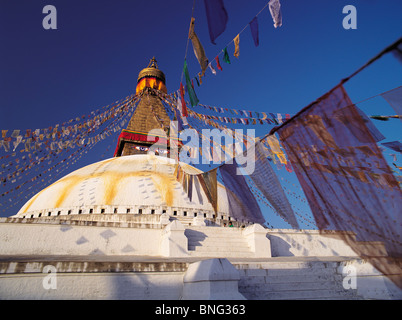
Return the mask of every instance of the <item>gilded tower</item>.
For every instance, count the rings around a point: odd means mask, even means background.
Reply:
[[[158,137],[149,132],[155,129],[162,129],[168,138],[169,134],[170,119],[160,98],[155,93],[153,89],[167,93],[165,75],[158,67],[155,57],[150,60],[148,67],[140,71],[137,82],[136,94],[141,96],[141,100],[139,101],[135,111],[130,120],[126,129],[123,129],[119,137],[116,151],[114,156],[116,157],[139,154],[145,154],[149,151],[150,146],[154,144]],[[170,151],[168,149],[158,148],[156,153],[161,155]]]

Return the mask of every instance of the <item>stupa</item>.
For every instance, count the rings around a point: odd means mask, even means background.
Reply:
[[[170,128],[170,119],[154,89],[166,93],[166,78],[153,57],[147,67],[139,73],[136,91],[142,97],[126,128],[120,133],[114,157],[87,166],[70,173],[32,197],[15,216],[0,219],[0,299],[249,299],[345,299],[378,298],[394,299],[400,297],[400,292],[380,273],[363,260],[334,233],[326,236],[314,230],[268,229],[245,219],[239,221],[231,217],[225,187],[218,183],[218,202],[215,210],[202,188],[195,185],[191,201],[175,174],[178,161],[168,156],[171,146],[149,150],[155,142],[147,136],[151,130],[160,129],[168,135]],[[200,170],[188,164],[179,164],[189,174],[200,174]],[[350,270],[355,271],[355,277],[345,286],[345,277],[350,276]],[[378,243],[379,253],[383,248]]]

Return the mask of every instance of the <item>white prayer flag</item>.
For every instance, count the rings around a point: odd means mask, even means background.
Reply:
[[[269,8],[272,18],[274,22],[274,26],[275,28],[283,26],[282,25],[282,17],[280,8],[281,6],[279,0],[270,0],[269,3]]]

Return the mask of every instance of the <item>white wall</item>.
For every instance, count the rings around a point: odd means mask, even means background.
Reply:
[[[57,274],[56,289],[49,288],[45,289],[43,284],[46,275],[40,273],[30,274],[0,275],[0,300],[11,299],[36,299],[40,300],[49,299],[105,299],[118,300],[131,299],[140,300],[144,299],[161,300],[178,300],[182,294],[183,280],[183,273],[179,272],[177,273],[162,272],[158,273],[63,273]]]
[[[322,235],[319,231],[313,230],[303,230],[281,229],[270,229],[267,234],[267,236],[271,243],[271,251],[272,257],[287,256],[356,256],[356,253],[341,239],[336,237],[336,235],[326,236]]]
[[[156,256],[160,254],[160,243],[161,229],[151,229],[108,227],[80,226],[72,225],[33,224],[11,223],[0,223],[0,255],[95,255],[145,255]]]

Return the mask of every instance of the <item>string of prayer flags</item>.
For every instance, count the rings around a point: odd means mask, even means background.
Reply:
[[[219,167],[223,182],[225,186],[228,199],[229,209],[229,215],[239,220],[245,219],[257,223],[263,224],[265,221],[260,208],[243,175],[237,173],[238,166],[235,159],[233,159],[233,164],[225,163]]]
[[[255,144],[255,170],[250,176],[250,177],[256,186],[273,207],[279,215],[295,229],[300,228],[290,204],[274,171],[268,161],[260,141]]]
[[[383,121],[389,121],[389,119],[401,119],[402,121],[402,115],[389,115],[385,116],[381,115],[373,115],[375,116],[370,116],[370,118]]]
[[[269,10],[271,14],[272,18],[274,22],[274,27],[277,28],[282,26],[282,16],[280,8],[281,8],[281,5],[279,0],[270,0],[269,3]]]
[[[204,0],[208,25],[209,32],[211,43],[215,45],[215,40],[225,31],[228,19],[228,15],[224,5],[223,0]]]
[[[201,72],[201,76],[204,76],[206,70],[208,66],[208,60],[205,53],[204,49],[198,37],[195,32],[194,27],[195,29],[194,21],[195,23],[195,18],[192,18],[191,20],[189,34],[189,39],[191,40],[194,52],[195,55],[200,65],[202,71]]]
[[[211,41],[214,45],[217,37],[225,31],[228,18],[228,16],[222,0],[204,0],[208,24],[208,28]],[[260,11],[240,32],[233,40],[235,46],[234,55],[237,59],[240,55],[239,50],[240,35],[249,25],[255,46],[259,47],[259,36],[258,15],[268,6],[273,20],[275,28],[282,26],[282,20],[281,5],[279,0],[270,0]],[[194,18],[192,18],[190,26],[189,39],[192,40],[194,51],[202,69],[201,73],[198,73],[199,83],[202,84],[201,78],[203,77],[206,69],[205,64],[209,64],[205,60],[201,59],[202,52],[197,52],[196,48],[202,48],[201,44],[194,31]],[[226,48],[222,50],[224,53],[223,61],[229,64],[231,63]],[[218,56],[215,59],[217,64],[217,68],[222,71]],[[214,70],[212,67],[211,72],[215,75]]]
[[[255,17],[254,17],[252,21],[249,23],[252,36],[255,46],[258,47],[259,45],[259,33],[258,20],[257,16]]]
[[[235,48],[234,55],[237,59],[239,57],[240,53],[239,54],[239,49],[240,35],[238,34],[234,39]]]
[[[319,229],[324,235],[330,230],[348,231],[356,234],[356,239],[348,233],[336,233],[360,256],[367,260],[376,268],[402,289],[402,284],[400,258],[402,254],[402,242],[400,230],[402,222],[401,210],[402,206],[402,193],[398,183],[371,134],[342,85],[339,85],[304,109],[295,117],[277,129],[281,141],[306,196]],[[376,246],[360,246],[357,241],[381,241],[387,253],[379,258]]]
[[[231,64],[229,56],[227,49],[227,47],[225,47],[224,52],[223,61],[226,63]]]
[[[390,117],[389,116],[374,115],[372,116],[369,117],[376,120],[385,121],[389,121]]]
[[[286,157],[284,151],[281,149],[279,141],[276,137],[275,135],[269,135],[269,136],[264,139],[263,138],[263,143],[266,143],[269,147],[271,152],[279,159],[280,163],[285,164],[286,166],[287,162]]]

